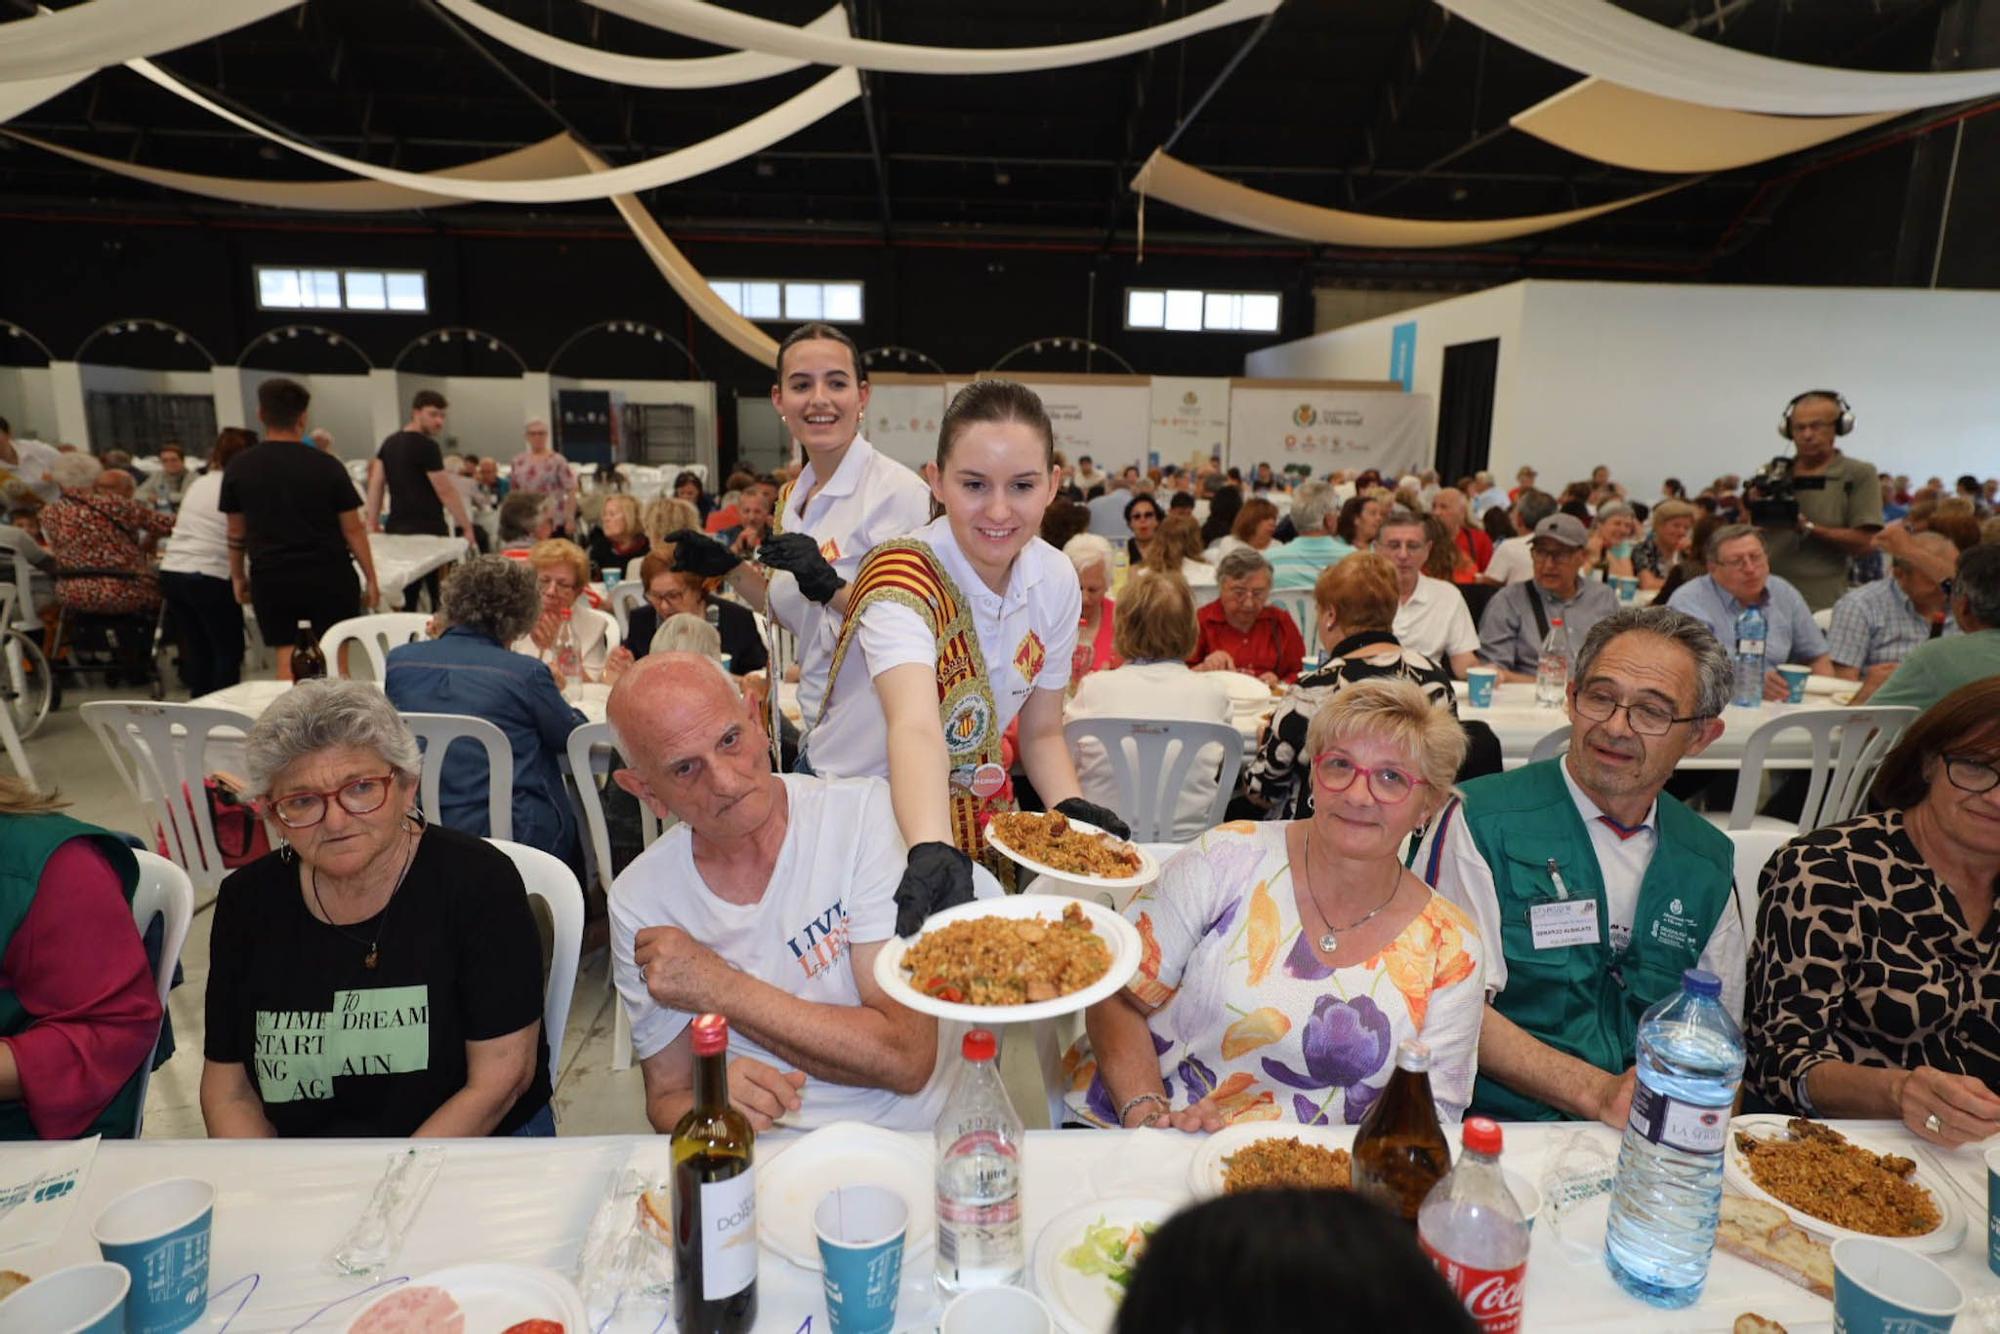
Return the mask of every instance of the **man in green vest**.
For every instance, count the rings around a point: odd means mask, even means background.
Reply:
[[[1731,697],[1734,673],[1727,653],[1701,621],[1665,607],[1621,609],[1598,623],[1584,641],[1567,689],[1572,744],[1566,757],[1470,781],[1428,830],[1414,863],[1436,889],[1474,915],[1486,943],[1488,1006],[1482,1028],[1473,1111],[1506,1120],[1597,1119],[1622,1129],[1632,1096],[1637,1023],[1648,1006],[1679,987],[1682,970],[1699,966],[1722,978],[1725,1004],[1741,1019],[1746,931],[1733,902],[1733,846],[1725,835],[1662,789],[1678,763],[1705,750],[1724,729],[1719,716]]]

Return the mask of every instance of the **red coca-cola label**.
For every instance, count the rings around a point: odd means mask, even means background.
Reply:
[[[1442,1254],[1420,1238],[1422,1248],[1479,1326],[1483,1334],[1516,1334],[1521,1329],[1526,1262],[1504,1271],[1483,1270],[1464,1265]]]

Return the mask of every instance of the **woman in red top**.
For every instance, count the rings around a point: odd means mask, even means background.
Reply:
[[[1274,575],[1268,561],[1255,550],[1245,547],[1228,552],[1217,565],[1219,596],[1197,610],[1198,643],[1188,663],[1195,671],[1235,671],[1258,676],[1270,686],[1295,680],[1304,663],[1304,644],[1300,630],[1288,612],[1268,605]]]
[[[1113,571],[1114,550],[1109,541],[1100,535],[1082,533],[1069,539],[1062,547],[1063,554],[1069,558],[1077,572],[1082,598],[1076,650],[1073,657],[1071,688],[1072,695],[1078,681],[1091,672],[1116,668],[1121,662],[1113,647],[1115,604],[1107,594]]]
[[[1475,583],[1493,557],[1492,539],[1482,530],[1468,524],[1469,503],[1464,493],[1454,488],[1443,488],[1432,500],[1432,513],[1444,526],[1450,547],[1455,549],[1453,581],[1461,583]]]

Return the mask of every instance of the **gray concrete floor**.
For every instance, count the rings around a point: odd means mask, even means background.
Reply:
[[[600,950],[582,959],[558,1068],[554,1108],[562,1135],[641,1134],[650,1132],[643,1108],[643,1086],[639,1069],[611,1070],[615,996],[607,982],[607,952]],[[66,689],[63,704],[24,745],[38,786],[57,789],[76,818],[150,839],[145,814],[131,798],[98,742],[81,721],[77,705],[92,699],[131,698],[133,691],[86,687]],[[176,1056],[155,1072],[148,1093],[143,1133],[148,1138],[199,1138],[205,1134],[199,1107],[204,992],[209,958],[211,903],[199,903],[182,956],[184,982],[171,994],[169,1005],[176,1038]],[[1001,1053],[1003,1077],[1019,1113],[1031,1128],[1047,1126],[1046,1106],[1032,1044],[1023,1028]],[[185,692],[173,692],[169,699],[185,699]]]

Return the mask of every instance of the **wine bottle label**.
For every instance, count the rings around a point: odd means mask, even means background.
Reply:
[[[1628,1125],[1650,1142],[1693,1154],[1721,1153],[1725,1147],[1729,1117],[1729,1107],[1702,1106],[1679,1101],[1641,1082],[1634,1089]]]
[[[747,1169],[731,1178],[700,1184],[700,1213],[702,1264],[702,1297],[705,1302],[725,1299],[749,1287],[757,1277],[758,1246],[755,1222],[754,1169]]]

